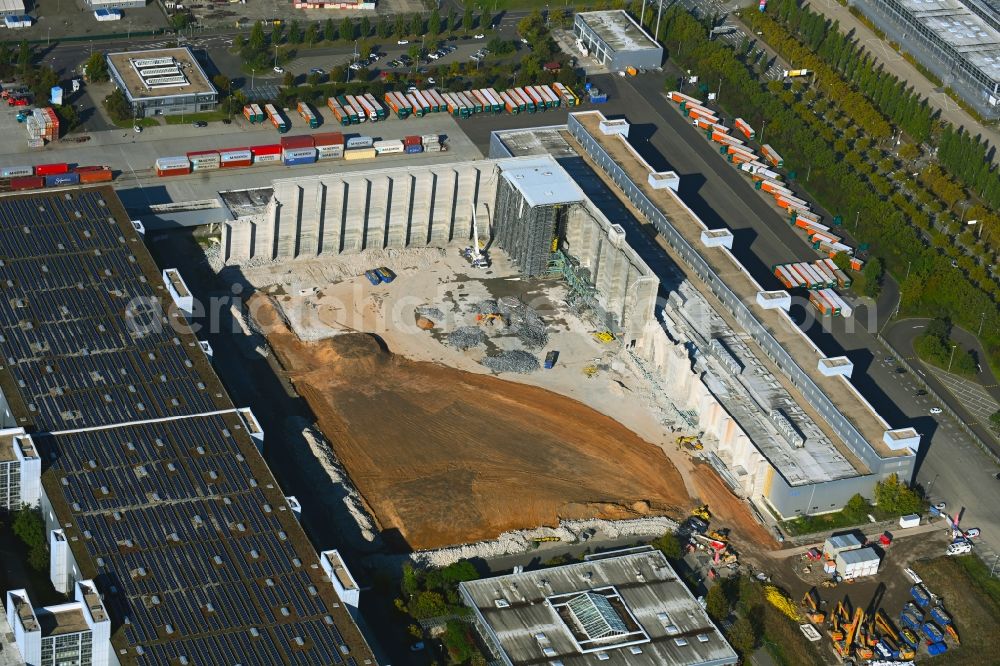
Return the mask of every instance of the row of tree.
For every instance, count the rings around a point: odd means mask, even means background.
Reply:
[[[921,359],[943,368],[951,372],[968,377],[974,377],[977,373],[978,359],[974,352],[961,349],[959,344],[951,338],[951,323],[946,319],[934,319],[924,333],[917,338],[914,344],[915,350]]]
[[[750,50],[745,46],[739,54],[722,42],[708,40],[707,27],[676,6],[665,11],[660,31],[663,43],[670,49],[671,56],[681,67],[698,73],[711,88],[722,83],[721,103],[732,116],[740,116],[759,127],[766,120],[766,140],[784,155],[787,168],[801,173],[812,172],[806,187],[826,209],[859,221],[850,227],[853,235],[871,245],[873,254],[882,256],[888,269],[898,276],[909,275],[902,283],[902,307],[906,312],[945,316],[973,331],[985,315],[983,343],[994,362],[1000,362],[1000,296],[979,287],[951,266],[951,260],[940,248],[949,242],[945,236],[929,246],[920,231],[891,200],[891,185],[886,193],[884,177],[865,166],[865,160],[845,143],[835,150],[836,135],[816,129],[829,127],[805,104],[795,103],[763,86],[757,78],[767,67],[766,63],[746,60]]]
[[[973,137],[963,129],[957,129],[946,123],[937,141],[938,151],[937,157],[940,163],[955,177],[981,197],[995,211],[1000,211],[1000,172],[992,166],[990,158],[994,150],[978,137]]]

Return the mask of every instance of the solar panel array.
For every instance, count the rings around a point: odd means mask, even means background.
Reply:
[[[0,346],[2,363],[13,375],[35,426],[42,430],[56,430],[208,411],[216,408],[211,396],[156,302],[156,292],[139,265],[135,251],[145,252],[140,243],[130,242],[98,192],[85,191],[5,200],[0,205]]]
[[[116,655],[121,663],[143,666],[251,666],[367,664],[375,663],[344,607],[340,605],[297,521],[263,464],[241,417],[225,404],[214,406],[205,388],[218,380],[201,374],[174,331],[146,330],[159,317],[130,316],[124,302],[154,295],[151,263],[143,272],[144,249],[122,217],[110,187],[101,189],[0,198],[0,353],[7,361],[0,373],[8,386],[12,377],[37,428],[34,438],[52,466],[45,476],[46,489],[86,576],[94,578],[113,619]]]

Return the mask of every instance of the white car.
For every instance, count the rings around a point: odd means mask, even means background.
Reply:
[[[401,39],[397,41],[397,45],[408,45],[409,43],[409,41],[405,39]]]
[[[273,72],[281,74],[284,73],[285,70],[280,66],[276,66],[273,68]]]
[[[474,38],[477,39],[483,39],[485,38],[485,34],[481,33],[474,35]]]
[[[953,556],[971,553],[972,549],[972,544],[967,541],[958,541],[949,545],[946,551],[946,555]]]
[[[440,58],[440,54],[436,52],[433,52],[427,55],[432,60],[436,60]]]
[[[141,133],[142,131],[142,127],[138,125],[134,125],[133,129],[135,133]]]
[[[431,77],[430,77],[426,79],[426,82],[431,85],[435,85],[437,83],[436,82],[435,78]]]
[[[939,512],[943,514],[946,510],[947,506],[945,502],[940,502],[933,505],[935,509]]]
[[[971,528],[965,531],[964,536],[968,539],[978,538],[981,534],[981,530],[978,528]]]
[[[942,413],[941,409],[937,407],[932,407],[929,411],[929,413],[933,415],[937,415]]]

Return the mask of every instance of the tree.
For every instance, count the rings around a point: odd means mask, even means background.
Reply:
[[[402,14],[396,14],[394,28],[394,34],[398,37],[403,38],[407,33],[407,24],[406,17]]]
[[[37,571],[42,571],[48,568],[47,535],[44,522],[40,512],[25,505],[15,512],[12,527],[14,534],[24,543],[28,550],[28,564]]]
[[[408,606],[410,614],[417,619],[427,619],[450,614],[451,610],[443,597],[440,593],[432,591],[423,591],[414,595]]]
[[[212,80],[216,88],[224,95],[229,93],[231,88],[231,80],[226,76],[222,74],[216,74]]]
[[[729,601],[725,593],[722,583],[720,582],[712,586],[708,591],[706,598],[706,610],[708,614],[714,621],[719,622],[727,617],[731,610]]]
[[[290,25],[288,35],[288,42],[291,44],[298,44],[302,42],[302,30],[298,20],[293,20]]]
[[[457,13],[452,5],[449,10],[446,22],[444,29],[448,32],[454,31],[457,27]]]
[[[847,272],[850,268],[851,257],[846,252],[842,251],[836,253],[833,260],[836,266],[841,270]]]
[[[18,70],[22,73],[22,77],[25,76],[31,64],[32,52],[27,42],[23,40],[19,43],[18,52]]]
[[[427,34],[433,37],[435,37],[441,33],[441,18],[438,10],[434,9],[429,16],[427,24]]]
[[[355,34],[353,21],[349,18],[345,17],[341,23],[339,31],[340,39],[346,41],[350,41],[355,38]]]
[[[421,56],[421,45],[417,43],[409,44],[408,55],[415,60]]]
[[[675,533],[671,532],[667,532],[662,536],[649,544],[659,550],[669,559],[674,560],[680,559],[683,555],[682,547]]]
[[[884,275],[884,267],[880,258],[874,257],[869,260],[865,265],[862,272],[865,278],[864,289],[865,295],[872,298],[877,298],[881,290],[882,282]]]
[[[368,16],[365,16],[361,18],[359,30],[360,30],[360,38],[367,39],[371,34],[372,29],[371,22]]]
[[[1000,433],[1000,409],[990,416],[990,425],[996,432]]]
[[[303,39],[305,43],[311,45],[317,43],[319,40],[319,31],[316,23],[310,22],[305,31]]]
[[[262,20],[258,20],[253,27],[247,42],[247,48],[253,52],[260,52],[266,47],[267,43]]]
[[[876,484],[875,493],[875,498],[880,510],[896,515],[902,515],[916,513],[923,509],[923,502],[918,493],[902,482],[896,474],[892,474]]]
[[[410,30],[411,34],[420,37],[423,33],[424,23],[420,14],[415,13],[411,16],[410,23]]]
[[[182,11],[178,12],[175,12],[170,18],[171,27],[176,31],[182,30],[189,26],[193,21],[192,15],[186,11]]]
[[[385,17],[386,16],[379,16],[376,26],[376,33],[378,37],[383,39],[387,38],[393,33],[389,23]]]
[[[564,9],[560,8],[554,8],[549,13],[549,23],[558,27],[563,27],[566,21],[566,13]]]
[[[105,98],[104,103],[106,109],[113,120],[120,122],[132,119],[132,110],[124,94],[120,89],[116,89],[109,95]]]
[[[736,620],[730,627],[726,637],[733,648],[746,660],[753,652],[756,642],[756,634],[750,621],[745,616],[740,616]]]
[[[295,82],[295,75],[290,71],[285,71],[283,78],[283,86],[290,87],[294,86]]]
[[[493,18],[491,14],[488,10],[484,10],[480,15],[479,24],[482,31],[490,30],[493,26]]]
[[[107,66],[105,53],[98,51],[89,56],[84,65],[87,80],[93,82],[105,82],[109,80],[109,72]]]
[[[337,31],[334,23],[332,18],[328,18],[324,23],[323,32],[323,36],[325,41],[335,41],[337,37]]]
[[[480,653],[476,646],[474,635],[471,626],[465,623],[456,621],[448,621],[444,634],[440,637],[448,653],[450,663],[459,664],[464,664]]]
[[[463,30],[467,32],[471,31],[473,27],[474,23],[473,12],[471,3],[466,3],[465,10],[463,15],[462,26]]]
[[[871,509],[870,505],[861,494],[854,494],[845,505],[843,512],[845,516],[849,517],[852,522],[863,522]]]

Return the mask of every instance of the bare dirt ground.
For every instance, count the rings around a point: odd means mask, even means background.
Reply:
[[[753,517],[745,501],[734,495],[716,473],[706,464],[694,464],[685,473],[697,496],[703,503],[708,504],[713,517],[712,524],[721,527],[728,527],[733,533],[734,544],[740,549],[747,545],[764,550],[775,550],[779,546],[767,529]]]
[[[257,296],[251,307],[296,390],[309,402],[322,428],[383,531],[397,530],[410,548],[421,549],[491,538],[506,530],[556,524],[560,518],[627,518],[656,513],[678,514],[691,505],[681,476],[659,448],[649,444],[610,417],[601,414],[575,400],[539,388],[424,362],[412,361],[388,352],[373,335],[349,334],[305,344],[282,323],[270,297]]]

